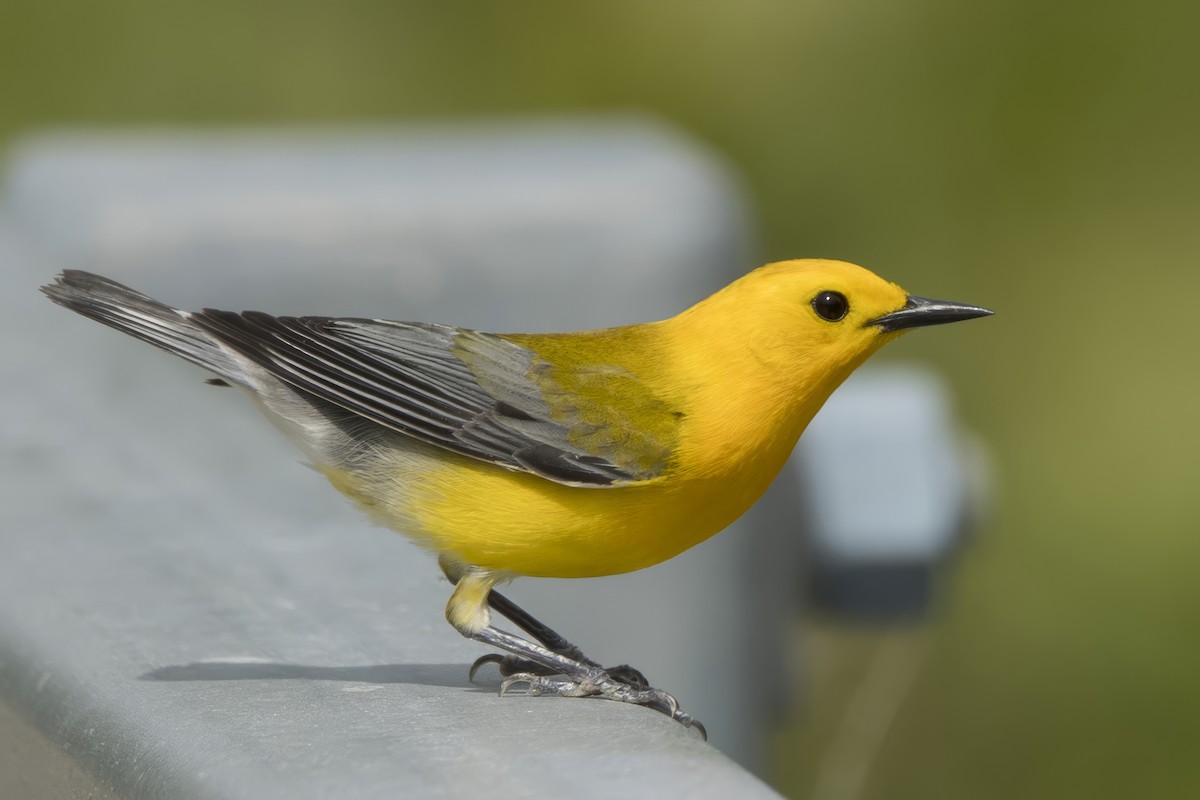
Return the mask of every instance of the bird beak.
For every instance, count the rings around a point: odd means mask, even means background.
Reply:
[[[869,321],[865,325],[878,327],[884,332],[891,332],[916,327],[943,324],[992,315],[992,311],[981,307],[909,295],[906,304],[900,309]]]

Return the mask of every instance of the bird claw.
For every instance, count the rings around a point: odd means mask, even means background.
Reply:
[[[520,673],[528,673],[544,675],[556,674],[537,663],[523,659],[513,655],[507,655],[496,653],[488,653],[476,659],[471,666],[468,673],[468,680],[475,683],[475,677],[479,669],[486,664],[496,664],[501,676],[511,676]]]
[[[511,656],[505,656],[495,653],[489,653],[477,658],[472,664],[469,669],[468,676],[468,680],[473,683],[478,669],[484,665],[490,663],[494,663],[498,665],[502,675],[504,674],[504,662],[506,658],[511,658]]]
[[[692,729],[696,729],[700,735],[702,741],[707,742],[708,738],[706,727],[698,720],[690,717],[685,722],[677,717],[675,719],[683,724],[685,728]]]
[[[501,697],[518,684],[527,684],[526,693],[531,696],[598,697],[652,708],[670,717],[687,728],[697,730],[703,740],[707,741],[707,731],[704,725],[690,715],[680,710],[678,702],[670,693],[652,688],[636,688],[615,679],[603,672],[593,677],[585,677],[578,680],[557,680],[529,672],[511,674],[500,684],[499,693]]]
[[[528,682],[529,686],[528,693],[534,696],[537,696],[534,691],[534,681],[535,677],[531,674],[517,674],[507,678],[500,683],[498,694],[502,698],[513,685],[524,682]]]

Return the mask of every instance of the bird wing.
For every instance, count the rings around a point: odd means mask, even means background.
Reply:
[[[595,390],[596,378],[606,367],[582,367],[565,377],[531,350],[501,336],[440,325],[361,319],[317,317],[276,317],[260,312],[237,313],[209,309],[189,315],[196,325],[286,383],[379,424],[441,448],[516,471],[529,472],[558,483],[587,487],[613,487],[646,480],[658,475],[669,457],[679,417],[641,385],[631,395],[630,376],[617,375],[609,391]],[[615,413],[609,401],[618,402],[625,413]],[[645,431],[629,417],[650,423]],[[579,381],[588,386],[581,394]]]

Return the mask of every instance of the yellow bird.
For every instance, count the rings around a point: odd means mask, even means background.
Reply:
[[[259,312],[179,311],[96,274],[70,270],[42,289],[54,302],[190,360],[244,391],[334,485],[377,522],[398,530],[438,555],[440,565],[455,586],[445,614],[461,634],[507,652],[476,661],[497,663],[508,678],[501,688],[524,682],[532,694],[598,696],[655,707],[687,725],[698,725],[667,693],[650,687],[640,673],[626,665],[606,670],[492,588],[517,576],[586,577],[629,572],[662,562],[720,532],[749,508],[773,481],[809,421],[838,385],[873,352],[911,328],[990,315],[985,308],[916,297],[857,265],[827,260],[796,260],[765,265],[669,320],[600,330],[557,334],[492,334],[441,325],[351,318],[277,317]],[[535,641],[501,631],[492,625],[492,610],[509,618]]]

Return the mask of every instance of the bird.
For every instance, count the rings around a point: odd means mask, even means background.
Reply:
[[[665,561],[720,532],[751,507],[777,475],[806,426],[833,391],[874,352],[911,329],[988,316],[988,308],[912,295],[861,266],[835,260],[799,259],[763,265],[670,319],[596,330],[539,334],[497,334],[439,324],[345,317],[277,316],[257,311],[179,310],[100,275],[67,269],[41,290],[59,305],[175,354],[213,373],[210,383],[240,388],[329,481],[375,522],[400,532],[433,553],[453,586],[446,608],[446,620],[461,634],[494,649],[470,666],[470,679],[483,664],[496,663],[503,676],[500,693],[522,684],[531,695],[591,696],[648,706],[707,736],[703,725],[628,664],[606,669],[494,588],[521,576],[580,578],[631,572]],[[525,636],[495,626],[494,614],[508,618]]]

